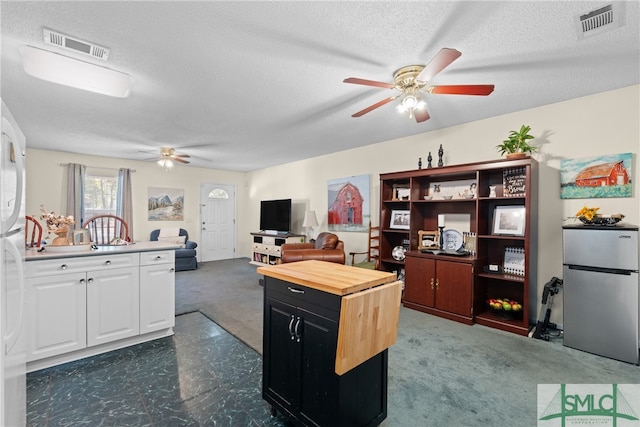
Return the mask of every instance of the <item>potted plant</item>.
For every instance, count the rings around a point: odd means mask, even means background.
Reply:
[[[502,156],[506,154],[508,158],[520,158],[525,157],[536,151],[536,147],[531,145],[526,141],[534,139],[534,136],[529,134],[531,127],[523,124],[519,131],[511,130],[507,139],[504,140],[502,144],[497,145],[496,148]]]

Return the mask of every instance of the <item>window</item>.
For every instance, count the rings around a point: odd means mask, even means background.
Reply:
[[[222,199],[227,199],[229,198],[228,193],[223,189],[218,188],[214,189],[209,193],[208,198],[213,199],[217,199],[215,198]]]
[[[87,168],[84,185],[84,218],[89,218],[95,215],[108,214],[116,215],[118,182],[117,171],[91,168]]]

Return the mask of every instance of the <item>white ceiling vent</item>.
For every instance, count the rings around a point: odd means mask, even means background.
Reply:
[[[577,25],[578,39],[581,39],[599,34],[622,26],[624,14],[624,2],[612,3],[576,17],[577,21]]]
[[[108,49],[80,39],[72,37],[45,28],[43,29],[44,43],[71,50],[75,52],[80,53],[99,59],[106,61],[108,59],[110,50]]]

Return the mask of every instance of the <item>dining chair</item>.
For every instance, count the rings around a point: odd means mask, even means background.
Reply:
[[[92,217],[85,221],[82,227],[88,230],[91,236],[91,242],[97,245],[105,246],[110,245],[117,245],[131,242],[126,221],[117,216],[109,214],[100,214]]]
[[[27,248],[38,248],[41,246],[43,230],[39,222],[34,218],[32,216],[26,215],[25,232],[25,244]]]

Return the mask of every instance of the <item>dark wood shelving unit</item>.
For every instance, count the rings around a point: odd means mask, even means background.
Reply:
[[[536,283],[537,163],[534,159],[501,160],[380,174],[381,270],[396,271],[405,270],[405,289],[403,300],[405,306],[468,324],[477,323],[523,335],[528,334],[530,317],[529,296],[530,284]],[[469,216],[469,232],[475,233],[476,255],[460,256],[435,255],[419,251],[418,230],[437,231],[438,214],[463,214]],[[521,235],[497,235],[493,229],[494,213],[497,207],[516,207],[524,207],[525,219]],[[488,264],[503,265],[506,248],[518,248],[524,255],[524,275],[487,273],[482,270]],[[443,186],[456,181],[472,181],[476,184],[474,198],[455,197],[447,201],[437,197],[425,200],[435,186]],[[486,301],[490,298],[509,298],[520,302],[524,308],[514,319],[502,318],[491,312]],[[410,212],[409,229],[390,228],[391,215],[393,210],[405,210]],[[405,246],[405,260],[395,260],[391,254],[395,246]],[[489,197],[489,185],[494,187],[496,197]],[[517,186],[504,185],[508,181],[514,185],[513,174],[518,178]],[[519,188],[518,194],[508,194],[510,188]],[[468,271],[467,276],[460,275],[458,271]],[[465,302],[454,305],[453,300]]]

